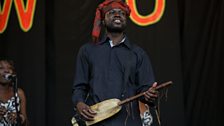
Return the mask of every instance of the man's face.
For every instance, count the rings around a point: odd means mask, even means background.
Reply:
[[[108,32],[123,32],[125,29],[127,24],[126,23],[127,19],[125,11],[124,11],[120,9],[116,8],[114,9],[113,9],[105,13],[105,18],[104,20],[105,26]]]

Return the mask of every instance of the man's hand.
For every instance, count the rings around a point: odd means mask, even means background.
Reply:
[[[158,98],[159,92],[156,90],[157,82],[154,82],[152,86],[153,87],[151,87],[145,92],[144,97],[145,95],[145,100],[149,102],[153,102]]]
[[[92,110],[91,109],[89,106],[82,102],[78,102],[77,106],[76,107],[79,113],[82,117],[83,118],[85,119],[83,120],[89,121],[93,121],[94,119],[94,117],[96,114],[97,113]]]
[[[0,107],[0,121],[6,113],[6,111],[7,111],[5,107],[1,106]]]

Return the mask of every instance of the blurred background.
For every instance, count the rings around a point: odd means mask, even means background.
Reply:
[[[224,85],[223,75],[224,75],[223,59],[224,37],[224,0],[125,0],[132,8],[132,13],[126,32],[129,39],[145,49],[150,57],[154,70],[157,82],[161,83],[170,80],[174,82],[173,86],[169,89],[167,101],[161,101],[161,116],[162,126],[222,126],[224,123],[221,116],[224,112],[222,100]],[[60,0],[0,0],[0,57],[6,57],[15,61],[19,81],[18,86],[24,89],[27,99],[27,110],[31,126],[69,126],[71,118],[73,114],[73,105],[71,100],[75,61],[77,53],[81,45],[89,41],[91,37],[91,32],[96,6],[104,0],[68,0],[64,1]]]

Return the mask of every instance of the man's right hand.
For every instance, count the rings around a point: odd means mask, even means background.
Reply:
[[[83,118],[85,119],[83,120],[89,121],[93,121],[94,119],[94,117],[96,114],[97,113],[92,110],[91,109],[89,106],[82,102],[78,102],[77,106],[76,107],[79,113],[82,117]]]

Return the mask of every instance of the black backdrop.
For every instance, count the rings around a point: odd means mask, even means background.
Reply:
[[[166,4],[164,14],[157,23],[142,27],[137,25],[131,21],[128,22],[127,34],[131,40],[144,48],[150,56],[158,82],[162,82],[172,80],[175,84],[169,89],[168,96],[168,101],[161,103],[161,115],[162,125],[167,126],[181,126],[188,125],[192,126],[197,125],[208,126],[215,125],[219,126],[223,125],[221,118],[223,111],[223,104],[221,104],[223,85],[223,54],[223,40],[224,26],[223,22],[224,16],[224,0],[218,0],[214,1],[210,0],[165,0]],[[76,1],[68,0],[64,1],[58,0],[44,1],[38,0],[36,4],[33,25],[29,31],[25,32],[21,30],[16,13],[15,7],[13,2],[7,26],[4,32],[0,34],[0,56],[9,58],[15,60],[19,81],[19,86],[25,90],[27,98],[27,106],[29,119],[32,126],[60,126],[69,125],[72,114],[71,90],[74,72],[75,59],[80,46],[89,40],[95,11],[95,7],[104,0],[86,0]],[[150,13],[155,3],[154,1],[136,0],[138,9],[142,15]],[[0,0],[2,7],[5,0]]]

